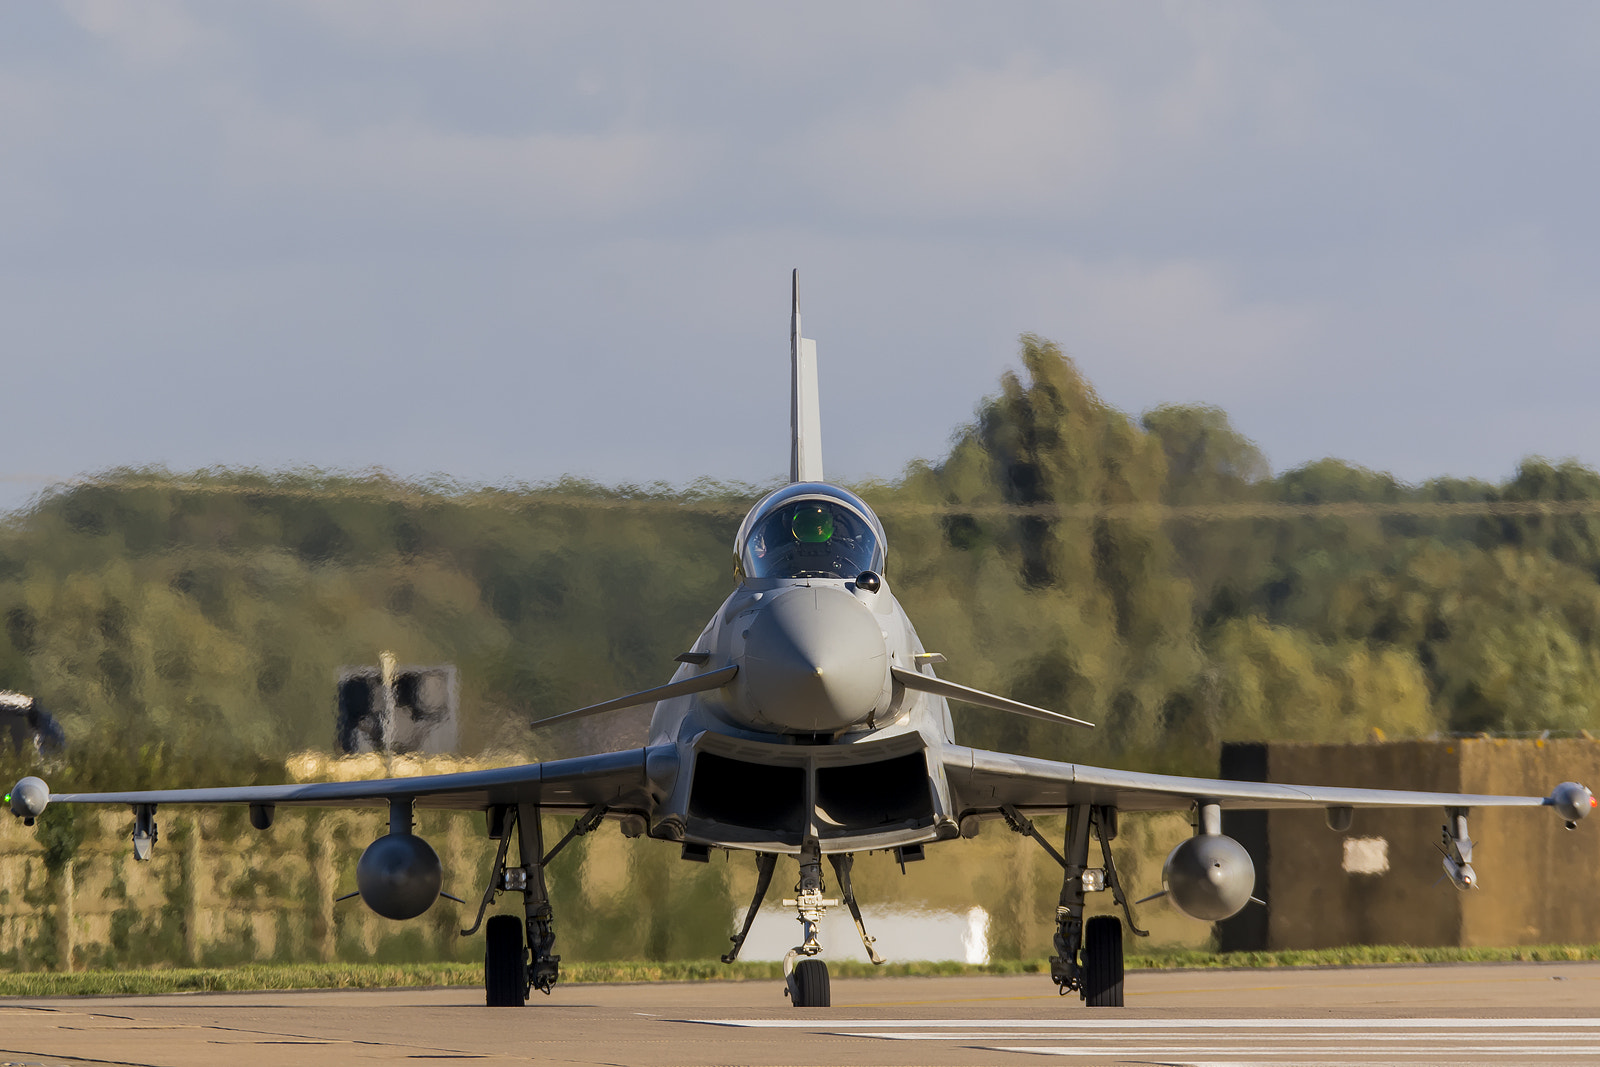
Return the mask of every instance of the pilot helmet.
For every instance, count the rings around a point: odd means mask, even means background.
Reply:
[[[816,544],[826,543],[832,539],[834,532],[834,519],[831,509],[821,502],[807,501],[798,505],[791,523],[791,531],[796,540],[803,543]]]

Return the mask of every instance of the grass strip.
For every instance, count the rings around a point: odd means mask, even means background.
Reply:
[[[369,989],[419,987],[477,987],[482,981],[481,966],[474,961],[407,964],[257,964],[212,968],[167,968],[109,971],[0,973],[0,996],[77,996],[327,989]],[[1126,957],[1128,970],[1219,969],[1362,966],[1474,962],[1555,962],[1600,960],[1600,945],[1552,945],[1497,948],[1358,946],[1316,950],[1220,953],[1183,949],[1160,950]],[[730,965],[709,961],[567,963],[562,966],[563,983],[613,983],[778,980],[783,975],[781,962],[752,962]],[[838,978],[913,976],[1048,974],[1047,960],[1021,960],[979,964],[948,962],[891,963],[880,967],[857,961],[829,961],[830,973]]]
[[[1600,960],[1600,945],[1541,945],[1505,947],[1477,947],[1349,946],[1321,949],[1221,953],[1190,949],[1173,949],[1126,957],[1127,969],[1237,969],[1309,967],[1340,967],[1488,962],[1568,962]]]

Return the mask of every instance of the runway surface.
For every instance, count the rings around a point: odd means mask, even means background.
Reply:
[[[1125,1010],[1087,1010],[1074,998],[1058,998],[1045,976],[835,980],[832,1009],[790,1009],[778,983],[717,983],[565,987],[523,1009],[484,1009],[479,991],[464,989],[181,995],[155,997],[0,999],[0,1065],[132,1064],[171,1067],[399,1063],[695,1065],[1132,1064],[1257,1065],[1600,1064],[1600,963],[1451,965],[1300,971],[1130,973]]]

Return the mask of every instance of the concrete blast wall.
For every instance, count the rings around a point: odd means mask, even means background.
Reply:
[[[1329,831],[1323,812],[1227,813],[1223,830],[1246,844],[1257,864],[1258,890],[1268,907],[1253,907],[1218,927],[1219,944],[1226,950],[1319,948],[1359,944],[1403,944],[1417,946],[1497,946],[1600,942],[1600,910],[1592,906],[1592,888],[1600,874],[1600,818],[1589,819],[1569,832],[1550,809],[1474,809],[1469,823],[1480,889],[1462,893],[1442,877],[1440,843],[1443,809],[1413,810],[1357,810],[1348,832]],[[1600,740],[1518,741],[1488,738],[1386,743],[1226,745],[1222,772],[1272,782],[1543,796],[1564,780],[1600,785]]]

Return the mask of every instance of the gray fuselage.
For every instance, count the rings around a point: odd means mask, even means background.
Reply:
[[[912,624],[881,574],[752,577],[757,561],[744,536],[769,512],[821,502],[861,512],[878,532],[877,519],[855,495],[821,482],[789,486],[756,505],[741,531],[739,583],[694,642],[691,658],[673,676],[675,682],[734,665],[739,671],[722,688],[657,702],[650,728],[650,744],[677,746],[681,773],[656,810],[652,833],[685,841],[796,853],[805,838],[816,838],[826,853],[892,847],[956,836],[939,751],[954,735],[945,698],[908,689],[892,678],[890,667],[932,673],[918,658],[924,651]],[[842,562],[804,562],[804,566],[841,568]],[[879,531],[875,559],[884,558]]]

